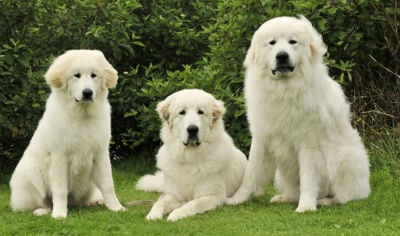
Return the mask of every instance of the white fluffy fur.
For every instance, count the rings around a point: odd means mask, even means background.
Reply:
[[[11,207],[16,211],[33,211],[35,215],[42,215],[51,212],[53,218],[65,218],[67,214],[67,205],[85,205],[103,201],[108,208],[113,211],[119,211],[125,209],[117,199],[114,189],[108,148],[111,135],[110,112],[110,106],[107,99],[108,89],[115,86],[117,82],[117,72],[107,61],[102,52],[95,50],[71,50],[58,57],[49,68],[45,76],[47,82],[51,88],[51,93],[47,101],[45,111],[31,140],[16,168],[10,181],[11,191]],[[92,91],[92,96],[85,99],[83,95],[84,88]]]
[[[163,126],[161,130],[161,137],[163,144],[157,155],[157,167],[161,170],[154,175],[146,175],[139,180],[136,188],[148,191],[160,191],[162,194],[146,217],[149,220],[161,219],[165,213],[170,213],[167,220],[172,221],[214,209],[218,206],[224,204],[227,198],[233,195],[240,185],[246,168],[246,157],[240,150],[235,147],[231,138],[225,131],[222,117],[225,110],[223,103],[204,91],[196,89],[178,91],[159,103],[157,109],[163,122]],[[189,141],[187,128],[191,125],[196,125],[199,129],[197,142]]]
[[[289,17],[280,17],[269,20],[255,32],[244,63],[246,68],[245,95],[252,140],[248,166],[242,185],[232,198],[228,199],[228,204],[236,204],[246,201],[253,195],[263,194],[265,185],[275,176],[275,183],[279,193],[270,200],[273,202],[298,202],[297,212],[311,211],[316,210],[317,204],[345,203],[351,200],[366,198],[370,194],[369,175],[369,163],[367,155],[358,133],[351,125],[349,105],[338,83],[330,78],[322,58],[327,50],[320,35],[306,18],[300,16],[299,18]],[[277,55],[284,51],[288,56],[286,67],[280,68]]]

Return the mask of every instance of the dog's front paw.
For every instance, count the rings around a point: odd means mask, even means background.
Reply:
[[[310,211],[316,211],[316,206],[312,204],[308,205],[299,205],[295,211],[299,213]]]
[[[226,200],[226,204],[231,205],[241,204],[242,203],[248,200],[252,197],[254,192],[250,189],[254,189],[253,188],[249,188],[245,187],[247,188],[241,188],[231,197]]]
[[[297,209],[295,211],[300,213],[303,212],[312,211],[316,211],[317,201],[317,200],[311,197],[306,196],[302,195],[304,196],[300,196],[300,198]]]
[[[119,202],[111,205],[107,205],[108,209],[115,212],[120,211],[126,211],[126,208],[123,206],[119,203]]]
[[[229,198],[226,200],[226,204],[230,205],[234,205],[239,204],[238,200],[237,202],[235,198]]]
[[[173,211],[169,214],[169,215],[167,219],[169,221],[174,222],[183,218],[187,217],[187,215],[184,211],[177,209]]]
[[[155,220],[162,219],[163,215],[162,212],[158,211],[151,210],[147,215],[146,218],[148,220]]]
[[[231,205],[235,205],[240,204],[248,200],[248,198],[246,197],[241,196],[237,194],[230,198],[227,198],[226,203],[226,204]]]
[[[67,217],[67,211],[55,210],[53,208],[52,217],[55,219],[63,219]]]
[[[115,212],[120,211],[126,211],[127,209],[121,205],[115,208],[109,210],[111,210]]]

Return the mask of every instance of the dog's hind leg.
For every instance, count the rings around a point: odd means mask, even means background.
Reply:
[[[11,190],[10,205],[14,211],[33,211],[36,216],[35,211],[38,209],[45,209],[50,210],[46,213],[52,212],[50,208],[51,204],[49,200],[46,198],[45,193],[42,193],[32,185],[29,181],[25,181],[19,178],[18,181],[12,180],[10,186],[11,184]]]
[[[51,213],[51,209],[49,208],[38,208],[34,210],[33,213],[36,216],[41,216]]]
[[[368,158],[365,151],[360,143],[355,143],[351,146],[341,147],[343,151],[343,159],[337,169],[338,169],[334,179],[332,181],[332,191],[331,195],[336,199],[338,203],[343,204],[349,201],[366,198],[370,194],[370,190],[369,177],[370,176]]]

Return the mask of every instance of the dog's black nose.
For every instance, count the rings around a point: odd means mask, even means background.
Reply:
[[[197,135],[199,128],[195,125],[190,125],[187,127],[187,131],[189,135],[189,137],[192,137]]]
[[[287,52],[282,51],[280,52],[276,55],[277,62],[279,63],[283,63],[287,62],[287,61],[289,58],[289,56]]]
[[[83,98],[84,100],[88,100],[92,98],[93,93],[94,92],[90,89],[87,88],[82,91]]]

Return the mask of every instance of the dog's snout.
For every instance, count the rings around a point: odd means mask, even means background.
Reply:
[[[187,131],[189,135],[190,136],[196,136],[199,130],[198,126],[194,125],[190,125],[187,127]]]
[[[277,53],[275,57],[276,59],[276,64],[274,69],[272,69],[272,74],[274,75],[277,73],[275,72],[286,73],[293,72],[294,68],[294,67],[292,64],[291,59],[289,55],[286,51],[281,51]]]
[[[289,56],[287,52],[282,51],[280,52],[276,55],[276,60],[277,58],[278,63],[286,62],[289,58]]]
[[[83,90],[82,93],[83,99],[87,100],[92,98],[93,93],[94,92],[90,89],[87,88]]]

